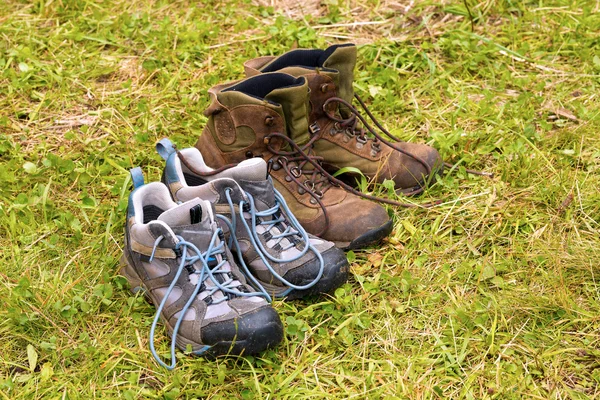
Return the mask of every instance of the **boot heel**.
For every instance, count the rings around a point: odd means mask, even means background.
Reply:
[[[142,281],[139,277],[134,268],[132,267],[125,254],[124,253],[120,260],[120,264],[122,265],[118,273],[126,278],[130,285],[130,290],[135,294],[141,290],[145,290],[142,285]]]

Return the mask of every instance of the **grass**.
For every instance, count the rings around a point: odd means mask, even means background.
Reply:
[[[0,397],[7,399],[175,398],[348,398],[583,399],[600,397],[600,288],[597,282],[600,262],[600,6],[596,0],[446,1],[327,0],[321,3],[208,1],[205,5],[184,1],[11,1],[0,3],[0,335]],[[275,304],[286,327],[282,345],[259,356],[211,361],[181,355],[179,367],[171,373],[156,366],[148,350],[148,333],[154,309],[141,298],[132,296],[116,272],[121,251],[125,207],[130,185],[127,169],[140,164],[150,180],[159,179],[162,163],[152,148],[165,135],[183,146],[194,144],[203,127],[210,85],[242,77],[244,60],[260,55],[279,54],[293,47],[321,47],[347,40],[360,44],[355,89],[396,136],[433,145],[457,166],[416,202],[443,199],[443,204],[429,210],[388,208],[396,221],[393,235],[381,246],[347,254],[352,264],[351,280],[330,297]],[[465,167],[494,172],[492,179],[466,174]],[[158,347],[165,355],[168,341],[161,330]],[[303,18],[301,7],[314,7]]]

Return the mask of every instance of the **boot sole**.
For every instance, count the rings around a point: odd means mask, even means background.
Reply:
[[[379,242],[390,234],[393,228],[393,221],[389,220],[388,222],[381,226],[377,228],[367,232],[355,239],[350,242],[334,242],[337,247],[345,251],[350,250],[360,249]]]
[[[268,334],[280,328],[280,324],[275,321],[271,323],[263,325],[256,332],[256,336],[267,340],[254,340],[250,339],[244,340],[222,341],[209,345],[198,343],[190,340],[178,335],[176,338],[176,347],[185,353],[190,345],[191,347],[191,353],[195,355],[200,355],[208,357],[214,357],[226,355],[233,355],[237,356],[255,354],[259,353],[280,342],[283,337],[276,337],[268,338]],[[126,251],[121,258],[121,267],[119,273],[127,279],[130,285],[130,289],[133,294],[137,294],[142,291],[147,301],[157,307],[160,303],[147,288],[133,267],[132,263]],[[169,337],[173,338],[173,326],[160,314],[160,321],[167,327]]]

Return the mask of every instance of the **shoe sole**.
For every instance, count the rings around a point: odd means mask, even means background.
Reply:
[[[389,220],[388,222],[381,226],[372,230],[367,232],[355,239],[350,242],[334,242],[337,247],[345,251],[350,250],[360,249],[379,242],[390,234],[393,228],[393,221]]]
[[[222,341],[209,345],[198,343],[190,340],[178,335],[176,338],[176,345],[181,351],[186,352],[189,346],[191,346],[191,353],[195,355],[200,355],[208,357],[214,357],[228,355],[240,356],[260,353],[268,348],[273,346],[281,341],[282,337],[269,337],[267,333],[271,334],[278,323],[274,322],[262,325],[256,332],[256,338],[244,340]],[[127,279],[130,285],[130,290],[134,295],[142,291],[147,301],[157,307],[160,303],[147,288],[133,267],[132,262],[126,252],[121,258],[121,267],[119,273]],[[169,337],[173,338],[173,327],[161,314],[160,319],[167,328]],[[259,308],[257,312],[263,309]]]

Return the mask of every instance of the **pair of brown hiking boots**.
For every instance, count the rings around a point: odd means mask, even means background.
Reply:
[[[262,57],[245,62],[246,79],[216,86],[210,89],[211,103],[204,113],[208,118],[208,122],[196,145],[207,164],[218,172],[249,158],[260,157],[267,161],[276,188],[281,192],[293,214],[308,232],[329,241],[344,249],[360,248],[380,240],[392,231],[392,222],[384,207],[363,197],[369,198],[332,175],[346,166],[351,178],[358,170],[372,182],[379,183],[387,179],[393,180],[397,191],[408,195],[419,193],[443,165],[439,153],[431,146],[396,141],[374,118],[353,90],[353,74],[357,55],[356,46],[350,45],[333,45],[325,50],[293,50],[279,57]],[[351,104],[355,96],[369,116],[388,138],[376,132]]]

